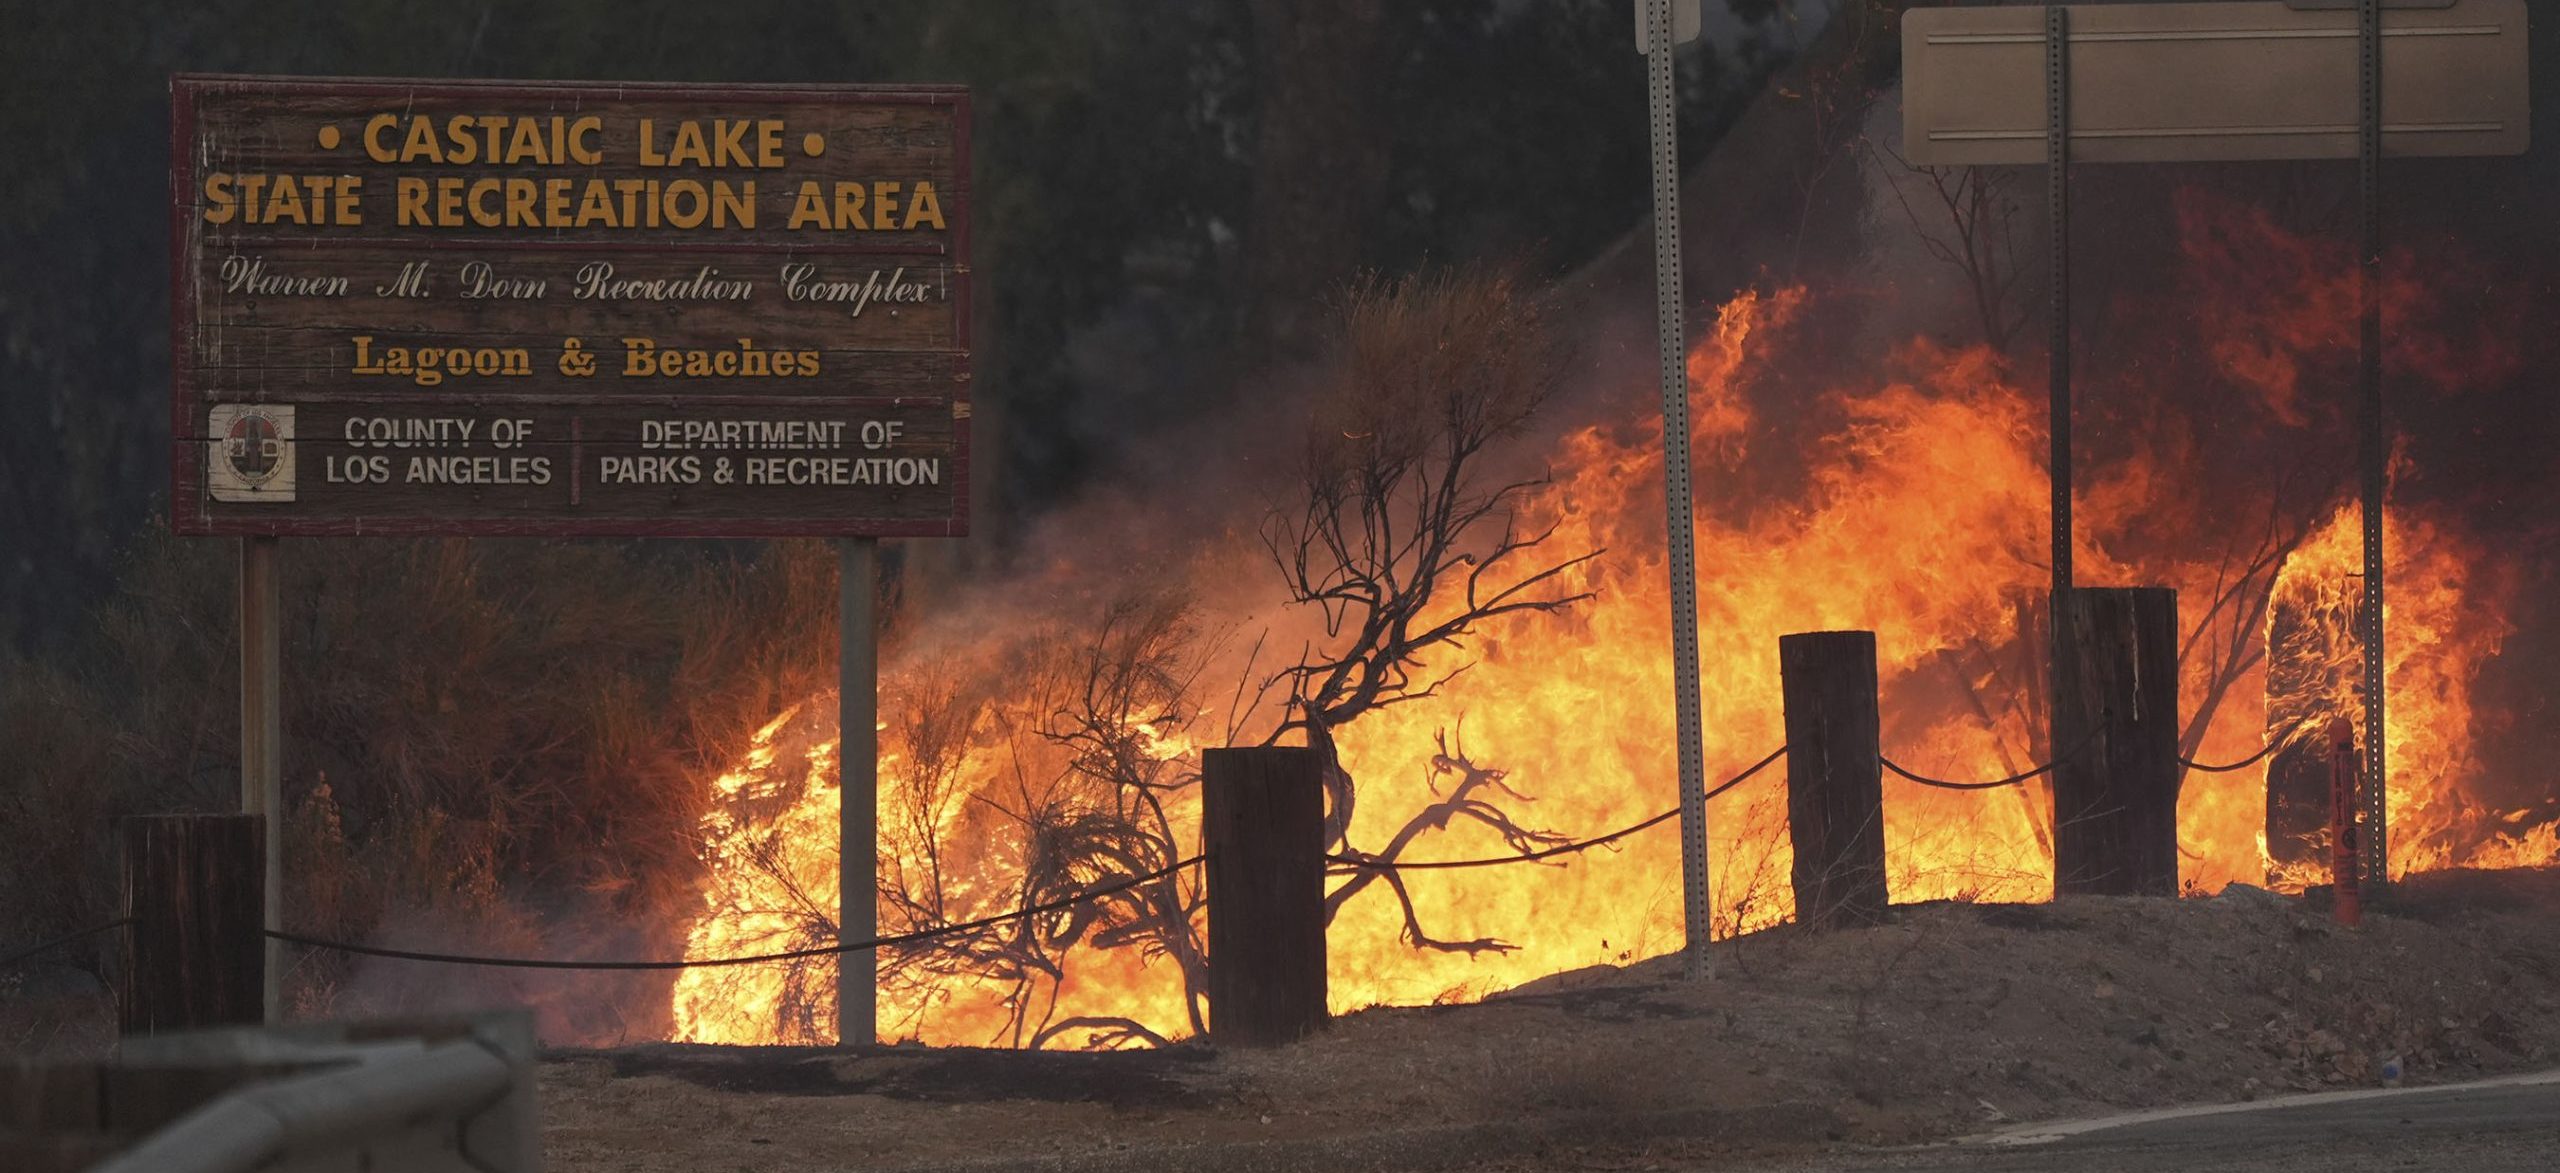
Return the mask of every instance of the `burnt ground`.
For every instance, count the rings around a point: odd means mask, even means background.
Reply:
[[[548,1055],[541,1073],[549,1168],[560,1173],[788,1173],[833,1169],[1420,1169],[1641,1169],[1840,1144],[1899,1145],[1987,1131],[2015,1123],[2371,1085],[2383,1058],[2400,1056],[2413,1086],[2560,1066],[2560,870],[2422,875],[2354,931],[2329,925],[2321,893],[2295,899],[2242,888],[2208,900],[2073,899],[2046,905],[1924,904],[1897,908],[1888,924],[1827,934],[1784,928],[1717,945],[1714,982],[1683,981],[1675,957],[1558,975],[1476,1005],[1377,1009],[1346,1016],[1301,1045],[1258,1053],[1187,1044],[1156,1051],[1092,1054],[900,1047],[854,1050],[653,1045]],[[96,995],[43,987],[38,972],[0,993],[0,1051],[71,1056],[103,1052],[113,1035]]]
[[[1017,1100],[1097,1104],[1120,1110],[1207,1107],[1213,1097],[1198,1083],[1182,1078],[1214,1062],[1214,1051],[1192,1046],[1115,1053],[1029,1052],[968,1048],[882,1047],[859,1052],[813,1047],[732,1047],[685,1044],[659,1044],[591,1052],[556,1052],[546,1058],[561,1064],[601,1064],[616,1079],[660,1076],[720,1092],[790,1096],[868,1095],[930,1104]]]
[[[1916,904],[1872,928],[1822,934],[1786,928],[1719,945],[1713,983],[1683,981],[1675,958],[1559,975],[1476,1005],[1372,1010],[1344,1017],[1306,1044],[1258,1053],[1187,1044],[1163,1051],[1089,1055],[882,1047],[859,1052],[658,1046],[558,1055],[543,1070],[551,1168],[565,1173],[938,1168],[1642,1168],[1660,1159],[1826,1143],[1901,1144],[1967,1134],[2022,1121],[2374,1084],[2383,1059],[2399,1056],[2410,1085],[2447,1082],[2560,1063],[2560,870],[2420,876],[2355,931],[2329,925],[2320,901],[2238,889],[2208,900],[2072,899],[2049,905]]]

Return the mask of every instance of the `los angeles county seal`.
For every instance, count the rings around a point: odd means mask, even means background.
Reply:
[[[295,499],[294,410],[290,405],[220,405],[210,408],[207,431],[209,489],[215,500],[235,502],[289,502]]]

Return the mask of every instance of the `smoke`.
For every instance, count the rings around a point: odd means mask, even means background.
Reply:
[[[535,1013],[537,1037],[549,1046],[604,1047],[666,1038],[672,1025],[666,996],[670,975],[664,972],[610,972],[507,968],[356,956],[347,957],[332,979],[287,982],[307,1000],[295,1015],[349,1019],[474,1013],[499,1008],[525,1008]],[[364,943],[375,948],[473,957],[608,960],[664,959],[681,954],[680,931],[693,910],[666,909],[656,914],[616,918],[589,907],[536,908],[511,902],[465,910],[434,905],[391,912]]]

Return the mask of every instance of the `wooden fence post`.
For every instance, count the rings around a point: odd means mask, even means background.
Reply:
[[[2055,609],[2058,629],[2053,745],[2061,759],[2054,772],[2056,894],[2176,896],[2179,887],[2176,820],[2181,771],[2178,761],[2178,658],[2175,592],[2166,588],[2084,589],[2069,590]]]
[[[265,1016],[264,888],[266,819],[256,815],[136,816],[122,821],[124,897],[127,947],[118,982],[120,1028],[128,1035],[261,1023]]]
[[[1209,1021],[1211,1040],[1222,1045],[1271,1046],[1294,1041],[1322,1027],[1327,1017],[1323,839],[1323,789],[1318,752],[1301,746],[1206,749],[1203,755],[1203,848],[1207,856]]]
[[[1796,633],[1779,639],[1788,768],[1788,818],[1793,851],[1792,879],[1799,923],[1824,927],[1871,923],[1883,916],[1888,903],[1881,796],[1878,691],[1874,635],[1863,631]]]

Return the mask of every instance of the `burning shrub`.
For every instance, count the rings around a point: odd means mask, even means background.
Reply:
[[[1186,597],[1138,591],[1012,634],[997,654],[903,665],[889,675],[880,791],[879,930],[894,934],[994,916],[1169,868],[1197,850],[1197,769],[1190,728],[1204,713],[1193,692],[1215,640],[1205,639]],[[1162,1041],[1138,1016],[1152,999],[1182,999],[1197,1032],[1202,971],[1201,878],[1180,870],[1081,905],[882,950],[879,963],[886,1015],[901,1033],[961,1032],[977,1041],[1034,1047],[1079,1030],[1111,1040]],[[739,764],[717,781],[715,802],[700,822],[711,872],[687,947],[689,957],[720,957],[818,947],[836,941],[839,788],[834,695],[823,693],[767,725]],[[698,1041],[832,1042],[835,956],[685,972],[674,990],[677,1037]],[[1057,1016],[1071,952],[1123,997]],[[1169,987],[1142,972],[1156,960],[1170,960]]]
[[[919,643],[889,681],[882,789],[881,929],[892,933],[984,918],[1160,872],[1197,853],[1197,745],[1208,736],[1202,678],[1213,664],[1237,674],[1226,739],[1305,737],[1328,758],[1329,846],[1346,850],[1357,794],[1331,738],[1365,713],[1431,697],[1479,626],[1514,613],[1556,613],[1585,597],[1552,587],[1557,576],[1592,555],[1537,564],[1547,533],[1522,530],[1513,513],[1539,477],[1495,477],[1499,442],[1516,435],[1556,388],[1564,356],[1541,309],[1508,272],[1475,270],[1356,286],[1340,313],[1341,367],[1311,401],[1293,508],[1273,515],[1262,532],[1288,601],[1315,613],[1305,657],[1272,675],[1256,669],[1260,643],[1238,663],[1184,592],[1146,587],[1021,621],[956,660]],[[1176,871],[1063,911],[1005,922],[886,951],[880,971],[897,1031],[1038,1047],[1059,1040],[1104,1046],[1163,1041],[1162,1008],[1177,1004],[1189,1033],[1204,1028],[1201,879]],[[805,947],[833,939],[836,862],[832,831],[840,802],[825,697],[778,720],[727,776],[704,823],[713,877],[689,947],[696,958]],[[679,1037],[706,1041],[824,1041],[833,957],[770,965],[688,971],[675,992]],[[1426,834],[1463,820],[1493,828],[1522,853],[1561,840],[1513,822],[1501,800],[1527,801],[1443,734],[1433,774],[1451,782],[1368,859],[1391,860]],[[1429,935],[1408,902],[1403,941],[1419,947],[1475,953],[1509,948],[1492,938],[1444,941]],[[1336,910],[1382,873],[1356,875],[1329,897]],[[1285,712],[1265,702],[1285,690]]]

